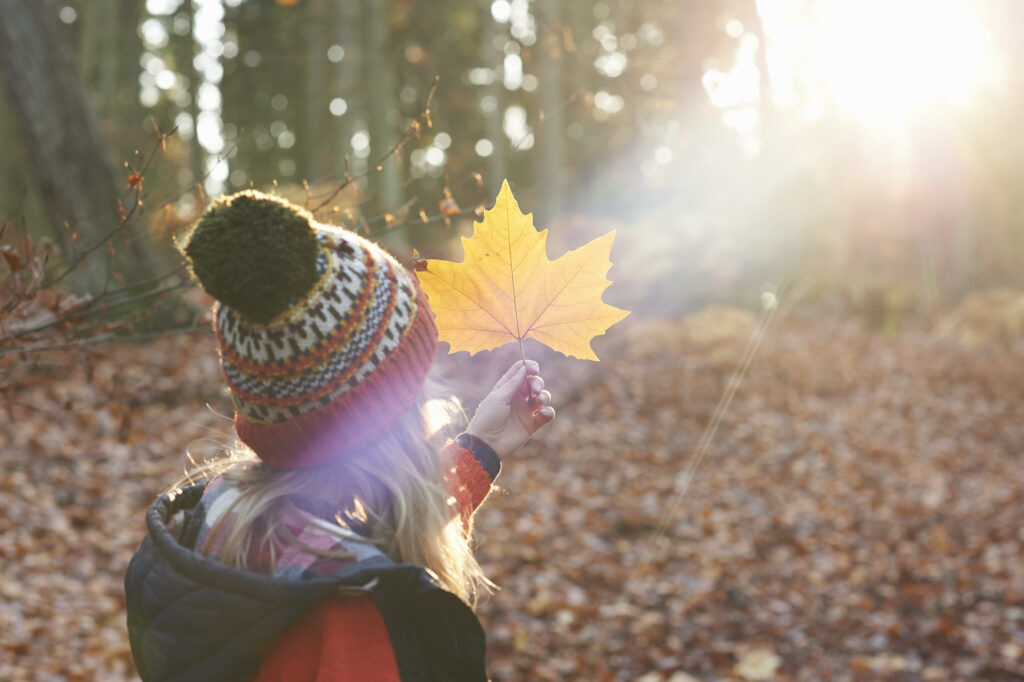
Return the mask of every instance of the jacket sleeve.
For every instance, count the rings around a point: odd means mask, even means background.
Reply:
[[[442,466],[443,482],[453,498],[456,511],[462,518],[464,525],[468,531],[472,515],[488,495],[492,485],[500,470],[500,461],[493,449],[482,440],[467,433],[462,433],[443,447],[440,456]]]
[[[360,595],[333,598],[310,609],[282,636],[264,656],[252,682],[400,682],[394,651],[382,616],[369,597]]]

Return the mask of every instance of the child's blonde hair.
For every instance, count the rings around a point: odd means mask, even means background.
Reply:
[[[282,522],[297,495],[333,505],[339,522],[354,521],[368,542],[397,562],[420,564],[434,573],[442,586],[473,606],[481,588],[491,588],[470,547],[470,532],[445,485],[443,467],[450,466],[438,460],[439,449],[465,424],[465,414],[455,398],[441,398],[441,384],[429,375],[415,403],[398,425],[372,444],[322,465],[308,469],[276,470],[262,463],[251,450],[240,443],[220,456],[197,466],[172,487],[219,476],[239,484],[240,494],[226,514],[221,514],[208,536],[223,539],[217,555],[222,562],[244,569],[256,544],[268,550],[272,565],[286,543],[298,544],[311,553],[327,557],[347,557],[302,544]]]

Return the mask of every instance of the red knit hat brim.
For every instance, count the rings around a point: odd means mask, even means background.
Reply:
[[[278,423],[259,424],[248,421],[238,412],[234,418],[237,436],[256,453],[262,461],[277,469],[299,469],[313,467],[361,449],[381,438],[401,421],[414,403],[433,361],[438,342],[438,333],[427,298],[413,278],[417,293],[417,312],[411,325],[398,345],[377,368],[350,390],[321,408]]]

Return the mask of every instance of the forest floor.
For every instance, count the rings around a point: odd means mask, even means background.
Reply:
[[[718,401],[746,339],[700,344],[680,332],[680,322],[631,320],[598,342],[599,365],[536,353],[560,414],[548,432],[504,463],[499,485],[477,517],[478,555],[500,589],[478,609],[489,636],[489,673],[494,680],[681,681],[738,679],[815,680],[1024,680],[1024,346],[965,349],[916,329],[879,336],[850,321],[787,319],[771,326],[687,494],[674,506],[690,456]],[[0,680],[135,680],[124,624],[123,571],[144,533],[143,512],[159,492],[187,466],[186,447],[201,458],[229,440],[230,420],[211,335],[168,337],[143,346],[101,348],[90,359],[58,354],[31,364],[11,357],[3,359],[9,399],[0,414]],[[517,350],[468,359],[463,354],[442,362],[473,404]]]

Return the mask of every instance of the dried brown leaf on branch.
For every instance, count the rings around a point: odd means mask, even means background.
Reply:
[[[14,272],[20,269],[23,264],[23,260],[12,245],[8,244],[0,245],[0,253],[3,257],[11,271]]]

